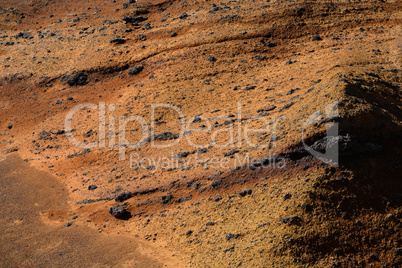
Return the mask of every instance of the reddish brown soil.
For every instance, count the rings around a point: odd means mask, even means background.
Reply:
[[[234,1],[213,4],[209,1],[139,1],[123,8],[124,1],[35,1],[0,2],[0,135],[2,196],[2,252],[6,265],[101,266],[142,265],[213,267],[397,267],[402,265],[401,254],[402,186],[400,182],[401,164],[401,5],[399,1],[328,2],[300,1]],[[181,109],[186,123],[195,116],[207,119],[190,125],[196,130],[211,122],[210,132],[188,134],[196,144],[210,144],[206,152],[202,154],[183,137],[173,146],[158,148],[146,141],[138,148],[124,148],[125,159],[120,159],[118,142],[121,137],[118,128],[121,117],[140,116],[158,134],[166,132],[179,134],[183,125],[173,109],[158,109],[155,118],[151,118],[152,104],[169,104]],[[65,132],[65,117],[76,106],[85,103],[106,106],[105,146],[87,151],[70,143]],[[327,126],[332,124],[324,119],[303,129],[307,118],[319,111],[325,115],[325,109],[335,102],[338,116],[329,121],[339,122],[339,137],[351,137],[340,150],[339,166],[333,167],[303,151],[302,138],[310,145],[324,138]],[[82,142],[102,142],[98,109],[81,109],[72,120],[73,135]],[[108,212],[109,208],[124,201],[113,200],[120,193],[130,193],[124,207],[134,216],[127,220],[116,219]],[[150,159],[169,158],[177,169],[161,168],[157,163],[145,162],[137,169],[130,165],[130,156]],[[265,168],[240,165],[248,156],[253,161],[279,155],[280,165]],[[137,121],[126,125],[127,139],[133,143],[140,141],[143,133]],[[67,80],[80,71],[89,76],[85,85],[70,85]],[[262,128],[264,119],[271,123],[268,133],[254,132],[247,138],[240,130]],[[136,15],[148,18],[136,26],[122,21],[123,16]],[[301,218],[294,224],[283,223],[282,219],[294,216]],[[128,70],[135,66],[145,67],[137,75],[130,75]],[[76,238],[83,253],[72,254]],[[125,44],[109,43],[114,38],[124,38]],[[247,188],[253,193],[242,197],[237,193]],[[29,216],[30,221],[19,220],[19,212]],[[224,166],[213,163],[215,157],[226,162]],[[191,152],[186,158],[175,158],[179,153]],[[70,227],[64,227],[74,216],[78,216]],[[158,145],[168,144],[170,140],[154,142]],[[69,257],[53,259],[54,253]],[[213,138],[223,147],[211,145]],[[16,246],[6,245],[3,241],[13,241]],[[226,130],[233,130],[233,141]],[[46,196],[38,196],[35,192],[46,192]],[[308,209],[301,209],[301,204],[309,204]],[[27,245],[26,251],[16,250]]]

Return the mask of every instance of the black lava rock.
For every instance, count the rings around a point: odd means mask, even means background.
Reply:
[[[291,224],[299,224],[303,221],[302,220],[301,218],[297,216],[293,216],[293,217],[286,218],[282,218],[282,223]]]
[[[210,185],[214,188],[216,188],[222,185],[223,181],[222,183],[222,180],[218,180],[220,181],[215,181]]]
[[[75,75],[67,80],[67,82],[70,86],[85,85],[87,83],[88,75],[87,76],[84,72],[80,71]]]
[[[215,6],[216,7],[212,7],[214,8],[208,12],[211,13],[218,11],[223,9],[220,7]]]
[[[193,232],[194,231],[190,230],[186,232],[187,237],[188,236],[192,234]]]
[[[278,45],[277,44],[272,42],[268,42],[263,45],[270,47],[274,47]]]
[[[229,152],[227,152],[223,154],[225,158],[226,157],[231,156],[239,152],[239,150],[235,149]]]
[[[228,248],[223,251],[225,253],[230,252],[234,252],[235,247],[233,246],[232,246]]]
[[[229,233],[226,237],[227,242],[228,241],[234,238],[237,238],[241,235],[239,234],[233,234]]]
[[[312,210],[312,206],[310,204],[304,203],[301,205],[301,209],[307,212],[313,211]]]
[[[171,194],[166,195],[161,197],[161,202],[164,204],[166,204],[170,202],[172,198],[173,198]]]
[[[301,16],[305,13],[306,9],[303,7],[299,7],[301,8],[296,8],[296,12],[297,16]]]
[[[239,192],[239,194],[242,198],[243,197],[247,195],[249,195],[253,192],[252,191],[251,189],[246,189],[248,190],[243,190]]]
[[[144,68],[143,66],[136,66],[134,67],[130,69],[129,68],[128,74],[132,75],[136,75],[140,73]]]
[[[186,14],[188,13],[183,12],[180,16],[179,18],[182,19],[184,19],[190,16],[191,15]]]
[[[122,20],[126,22],[127,23],[137,23],[147,20],[148,18],[140,16],[124,16]]]
[[[285,105],[279,110],[280,112],[291,107],[296,103],[294,102],[290,102],[292,103],[289,103]]]
[[[189,200],[192,198],[189,196],[183,196],[185,197],[181,197],[175,201],[177,203],[181,203]]]
[[[244,89],[247,90],[252,90],[256,88],[256,86],[248,86]]]
[[[266,60],[266,57],[264,56],[258,55],[253,58],[256,60],[261,60],[259,61]]]
[[[170,140],[179,138],[179,134],[174,134],[170,132],[165,132],[161,134],[155,134],[149,137],[145,140],[145,142],[149,142],[157,140],[162,141]]]
[[[126,43],[126,40],[121,38],[116,38],[112,39],[108,42],[118,44],[122,44]]]
[[[289,199],[293,196],[289,193],[288,193],[284,195],[283,198],[285,200]]]
[[[217,202],[221,200],[222,199],[218,194],[214,199],[215,202]]]
[[[124,192],[114,197],[114,198],[116,202],[122,202],[131,198],[132,196],[133,198],[133,194],[129,192]]]
[[[97,186],[95,185],[90,185],[89,187],[88,185],[88,190],[93,190],[97,189]]]
[[[320,41],[323,39],[318,35],[314,35],[312,38],[313,41]]]
[[[179,158],[178,159],[182,158],[186,158],[191,152],[179,152],[175,158]]]
[[[124,208],[117,205],[109,209],[109,213],[113,216],[118,219],[126,220],[130,218],[131,217],[131,213],[129,212]]]
[[[214,62],[218,60],[216,58],[212,56],[208,56],[206,60],[209,61]]]

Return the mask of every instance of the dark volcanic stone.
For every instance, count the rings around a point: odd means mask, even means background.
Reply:
[[[284,195],[283,198],[285,200],[289,199],[293,196],[289,193],[288,193]]]
[[[270,42],[268,42],[263,45],[270,47],[275,47],[276,45],[277,44]]]
[[[218,60],[216,58],[212,56],[208,56],[206,60],[209,61],[214,62]]]
[[[138,16],[124,16],[122,20],[126,22],[127,23],[137,23],[147,20],[147,18],[146,17]]]
[[[276,107],[277,106],[272,105],[274,106],[268,106],[268,107],[257,110],[258,113],[266,112],[274,110]]]
[[[304,203],[301,205],[301,209],[307,212],[313,211],[312,210],[312,206],[310,204]]]
[[[256,88],[256,86],[248,86],[244,89],[247,90],[251,90]]]
[[[213,8],[213,9],[208,12],[211,13],[218,11],[223,9],[220,7],[216,7],[218,6],[214,7]]]
[[[235,149],[229,152],[227,152],[223,154],[225,158],[226,157],[231,156],[239,152],[239,150]]]
[[[218,194],[214,199],[215,202],[217,202],[221,200],[222,199]]]
[[[279,110],[280,112],[291,107],[295,104],[295,102],[291,102],[291,103],[285,105]]]
[[[312,38],[313,41],[320,41],[323,39],[318,35],[314,35]]]
[[[186,232],[187,237],[188,236],[192,234],[193,232],[194,231],[190,230]]]
[[[174,134],[170,132],[165,132],[161,134],[156,134],[151,136],[145,140],[145,142],[149,142],[157,140],[162,141],[170,140],[179,138],[179,134]]]
[[[89,187],[88,185],[88,190],[93,190],[97,189],[97,186],[95,185],[90,185]]]
[[[124,192],[114,197],[114,198],[116,202],[122,202],[132,197],[133,195],[129,192]]]
[[[251,189],[246,189],[248,190],[243,190],[239,192],[239,194],[242,198],[243,197],[247,195],[249,195],[253,192],[252,191]]]
[[[229,233],[226,237],[227,242],[228,241],[232,239],[233,238],[237,238],[241,235],[239,234],[233,234]]]
[[[215,181],[210,185],[214,188],[216,188],[222,185],[223,181],[222,183],[222,180],[218,180],[220,181]]]
[[[88,75],[87,76],[84,72],[80,71],[75,75],[67,80],[67,82],[70,86],[85,85],[87,83]]]
[[[161,197],[161,202],[164,204],[166,204],[171,201],[172,197],[173,198],[171,194],[166,195]]]
[[[302,16],[306,10],[304,7],[299,7],[301,8],[296,8],[296,12],[297,16]]]
[[[34,37],[30,36],[30,34],[26,32],[22,32],[18,33],[15,37],[16,39],[21,38],[27,39],[31,39]]]
[[[259,61],[266,60],[266,57],[264,56],[258,55],[253,58],[256,60],[261,60]]]
[[[192,198],[189,196],[183,196],[185,197],[181,197],[175,201],[177,203],[181,203],[189,200]]]
[[[297,216],[293,216],[293,217],[286,218],[282,218],[282,223],[293,224],[297,224],[301,223],[302,219],[301,218]]]
[[[65,130],[59,130],[54,134],[58,135],[62,135],[65,134]]]
[[[90,149],[84,149],[83,151],[72,154],[67,156],[67,158],[71,158],[79,156],[86,154],[90,152]],[[40,138],[40,139],[44,138],[42,139],[47,139],[45,138],[41,137],[43,138]]]
[[[235,248],[236,247],[232,246],[228,248],[223,251],[225,253],[229,252],[233,252]]]
[[[182,19],[184,19],[190,16],[186,13],[184,11],[180,16],[179,18]]]
[[[198,150],[198,154],[203,154],[208,152],[208,149],[206,148],[201,148]]]
[[[108,42],[118,44],[122,44],[126,43],[126,40],[121,38],[116,38],[112,39]]]
[[[131,213],[126,210],[125,208],[117,206],[115,206],[109,209],[109,213],[116,218],[119,219],[127,220],[128,219],[131,217]]]
[[[178,159],[182,158],[186,158],[189,154],[190,156],[191,152],[179,152],[175,158],[180,158]]]
[[[136,75],[140,73],[144,68],[143,66],[136,66],[134,67],[130,69],[129,68],[128,74],[132,75]]]

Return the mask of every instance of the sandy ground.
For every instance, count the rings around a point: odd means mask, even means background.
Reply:
[[[90,267],[180,267],[180,262],[171,261],[172,257],[165,256],[153,246],[137,241],[131,237],[123,235],[113,235],[101,234],[96,230],[87,226],[76,224],[74,215],[68,222],[59,222],[48,225],[41,220],[41,215],[44,211],[51,210],[70,209],[68,193],[64,186],[54,177],[49,174],[36,170],[14,154],[0,161],[1,185],[1,211],[0,226],[2,233],[0,240],[0,247],[1,253],[0,262],[2,267],[15,267],[16,265],[26,267],[63,267],[67,266],[76,267],[84,265]],[[153,253],[147,256],[147,252]]]

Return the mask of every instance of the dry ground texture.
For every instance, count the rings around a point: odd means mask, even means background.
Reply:
[[[1,174],[0,267],[32,266],[156,267],[402,267],[402,253],[401,111],[402,5],[401,1],[308,1],[244,0],[223,2],[173,0],[169,1],[31,0],[12,1],[0,0],[0,168]],[[304,148],[322,152],[338,149],[339,164],[315,157]],[[72,143],[69,137],[93,146],[89,149]],[[339,126],[337,134],[327,137],[327,130]],[[115,217],[108,210],[112,208],[125,212]],[[308,118],[319,113],[323,116],[310,122]]]

